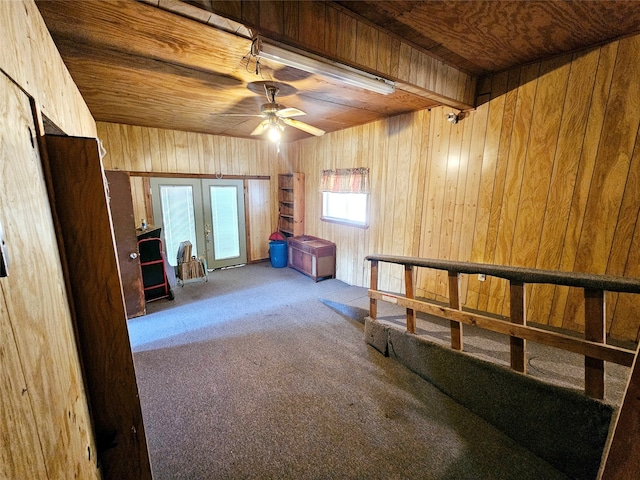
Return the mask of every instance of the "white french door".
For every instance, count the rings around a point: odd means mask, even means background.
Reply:
[[[214,269],[243,264],[247,262],[244,196],[243,180],[167,178],[151,178],[151,184],[154,222],[159,226],[161,218],[162,234],[169,263],[175,267],[178,248],[181,242],[187,240],[192,243],[192,255],[205,258],[209,269]]]

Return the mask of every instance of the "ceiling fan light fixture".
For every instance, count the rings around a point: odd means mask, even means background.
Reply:
[[[268,103],[262,105],[260,111],[260,115],[249,115],[263,117],[264,119],[251,133],[251,135],[261,135],[266,132],[268,138],[279,146],[282,133],[287,125],[312,135],[317,136],[323,135],[325,131],[321,129],[300,121],[291,117],[306,115],[303,111],[296,108],[282,106],[276,102],[276,97],[278,90],[277,86],[265,84],[264,85]]]
[[[310,73],[322,75],[342,82],[350,85],[362,88],[377,93],[387,95],[395,92],[395,83],[390,80],[358,70],[349,66],[318,57],[310,54],[281,48],[276,46],[261,42],[259,49],[259,57]]]
[[[281,131],[279,127],[273,124],[269,126],[268,131],[268,136],[271,141],[275,142],[279,142],[281,138]]]

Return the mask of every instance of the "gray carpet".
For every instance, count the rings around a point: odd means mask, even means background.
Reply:
[[[366,289],[351,287],[337,280],[313,281],[291,269],[273,269],[268,263],[209,273],[209,283],[199,282],[177,287],[175,301],[163,300],[149,304],[147,316],[128,321],[154,479],[523,479],[557,479],[566,477],[395,361],[385,357],[364,343],[362,322],[354,319],[366,303]]]

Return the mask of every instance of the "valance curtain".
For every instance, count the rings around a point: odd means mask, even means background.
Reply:
[[[352,168],[348,169],[324,170],[321,173],[320,192],[347,193],[370,193],[369,172],[369,168]]]

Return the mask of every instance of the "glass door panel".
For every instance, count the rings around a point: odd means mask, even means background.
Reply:
[[[165,251],[169,265],[177,266],[177,254],[180,243],[189,240],[192,245],[192,255],[197,256],[204,253],[204,243],[202,239],[202,223],[201,186],[199,180],[185,179],[169,179],[151,178],[154,218],[157,226],[162,226],[162,235]]]
[[[211,186],[210,191],[213,231],[214,257],[219,260],[238,257],[240,253],[239,237],[238,232],[238,215],[236,197],[236,189],[233,187],[219,187]]]
[[[202,199],[205,206],[205,231],[207,242],[207,260],[210,268],[218,268],[246,263],[246,244],[244,202],[244,182],[240,180],[203,180],[203,194],[208,198]]]

